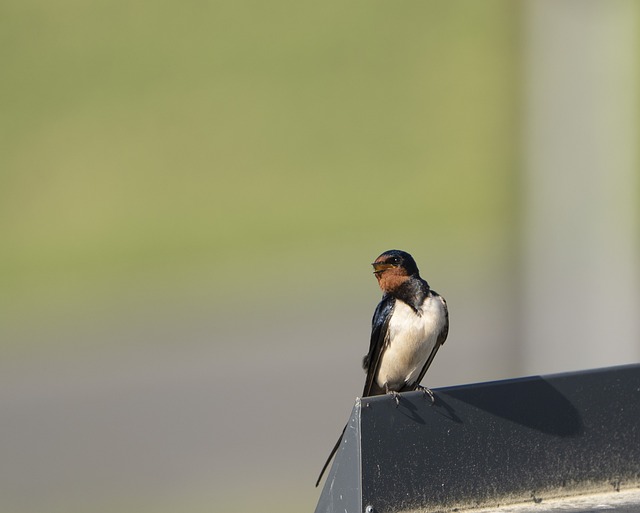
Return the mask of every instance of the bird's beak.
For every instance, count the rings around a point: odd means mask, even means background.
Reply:
[[[374,270],[374,274],[378,274],[382,272],[387,269],[395,267],[393,264],[385,263],[377,263],[375,262],[371,264],[373,266]]]

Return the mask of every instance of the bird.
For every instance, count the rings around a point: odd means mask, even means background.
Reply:
[[[362,397],[391,394],[399,406],[399,393],[421,389],[435,403],[434,392],[420,384],[440,347],[447,339],[449,328],[449,314],[445,299],[431,288],[426,280],[421,277],[415,259],[408,253],[401,250],[387,250],[372,262],[373,271],[383,295],[373,315],[369,350],[362,361],[366,376]],[[321,471],[316,483],[317,488],[326,469],[341,444],[346,429],[346,425]]]

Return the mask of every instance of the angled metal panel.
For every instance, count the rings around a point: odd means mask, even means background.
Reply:
[[[361,408],[361,400],[357,399],[353,409],[344,434],[341,446],[336,453],[334,461],[328,475],[315,511],[317,513],[358,513],[362,510],[361,465],[361,435],[360,430]]]
[[[361,454],[354,456],[348,444],[343,445],[334,464],[342,467],[344,458],[360,457],[361,461],[361,512],[432,511],[523,502],[640,486],[640,364],[607,369],[477,384],[436,390],[435,405],[420,392],[402,394],[398,407],[392,397],[380,396],[362,399],[360,405]],[[315,511],[345,511],[340,508],[328,509],[324,486],[322,501],[324,507]],[[331,487],[340,488],[340,475],[336,475]]]

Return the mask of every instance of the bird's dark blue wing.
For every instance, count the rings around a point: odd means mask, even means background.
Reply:
[[[372,328],[369,352],[363,359],[363,366],[367,372],[365,384],[362,397],[384,393],[375,382],[375,377],[379,367],[381,355],[388,341],[388,330],[389,322],[395,306],[395,298],[389,295],[385,295],[375,310],[372,322]]]
[[[424,365],[416,382],[411,385],[411,389],[415,389],[420,384],[432,362],[440,346],[444,344],[448,335],[449,327],[449,318],[447,305],[445,299],[433,290],[429,290],[429,294],[433,297],[437,298],[437,300],[441,301],[444,308],[445,321],[441,330],[437,337],[437,341],[432,351]]]
[[[366,380],[364,390],[362,397],[384,393],[386,391],[380,389],[374,381],[379,366],[380,356],[388,339],[388,327],[395,303],[395,298],[385,295],[375,310],[372,322],[372,331],[369,351],[363,360],[363,366],[367,372]],[[331,452],[321,471],[316,483],[316,488],[331,460],[339,448],[347,426],[345,426],[341,435]]]

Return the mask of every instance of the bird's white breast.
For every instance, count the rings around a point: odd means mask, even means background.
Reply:
[[[419,314],[401,300],[396,300],[394,309],[389,324],[389,342],[382,356],[378,373],[376,377],[377,384],[384,389],[387,385],[389,390],[399,390],[405,384],[415,383],[418,379],[422,369],[437,343],[438,335],[442,330],[446,321],[445,307],[441,299],[437,296],[429,296],[425,300]]]

